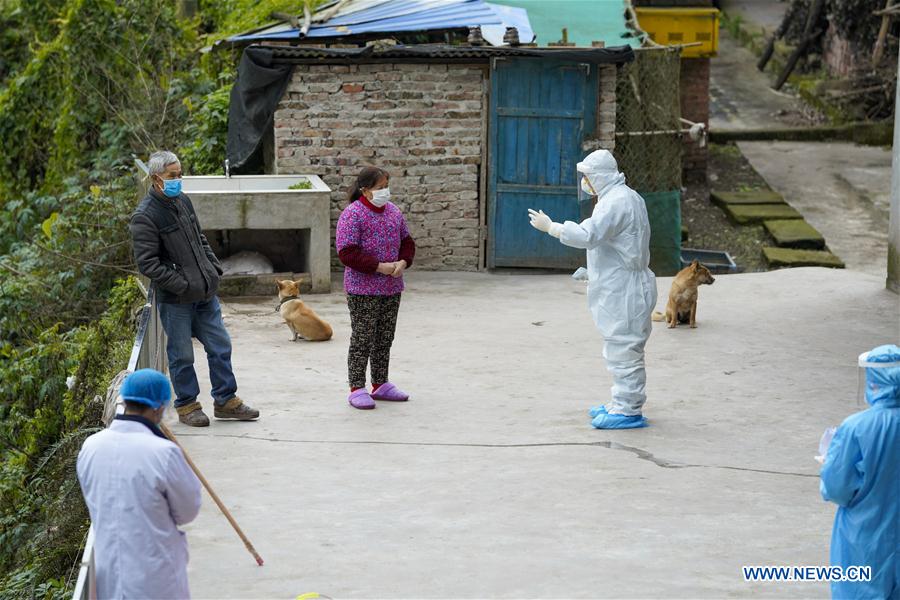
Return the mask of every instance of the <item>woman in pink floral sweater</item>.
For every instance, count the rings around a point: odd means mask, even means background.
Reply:
[[[390,352],[395,332],[402,291],[404,290],[403,272],[412,265],[415,254],[415,245],[401,211],[390,201],[389,174],[380,168],[368,167],[362,170],[348,195],[349,205],[343,211],[337,223],[336,246],[340,260],[345,265],[344,286],[348,301],[352,331],[348,359],[350,393],[348,401],[356,409],[373,409],[376,405],[374,400],[405,401],[410,397],[388,380]],[[366,389],[366,365],[371,369],[372,393]]]

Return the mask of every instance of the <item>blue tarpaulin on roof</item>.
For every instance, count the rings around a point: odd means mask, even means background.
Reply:
[[[359,0],[348,4],[336,14],[324,22],[317,23],[315,17],[305,37],[300,29],[284,23],[251,33],[231,37],[228,42],[256,42],[264,40],[298,40],[302,38],[329,38],[380,33],[384,34],[436,30],[461,29],[476,26],[487,28],[483,33],[490,43],[500,45],[506,27],[517,27],[521,42],[529,42],[534,36],[524,10],[493,4],[479,0]]]

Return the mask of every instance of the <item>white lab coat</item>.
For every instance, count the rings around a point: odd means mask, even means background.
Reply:
[[[87,438],[78,456],[77,473],[95,532],[95,558],[98,598],[103,600],[116,598],[179,599],[190,597],[187,575],[188,551],[186,537],[177,527],[193,520],[199,512],[201,501],[200,482],[187,464],[181,450],[171,441],[157,436],[144,424],[138,421],[114,420],[108,428]]]
[[[639,415],[646,399],[645,388],[644,347],[651,331],[651,314],[657,299],[655,276],[649,268],[650,227],[645,203],[641,196],[625,184],[625,177],[620,172],[587,175],[594,189],[598,191],[598,200],[591,217],[580,223],[566,221],[561,228],[560,240],[564,245],[587,250],[588,302],[593,318],[605,341],[603,355],[614,382],[607,410],[610,414]]]

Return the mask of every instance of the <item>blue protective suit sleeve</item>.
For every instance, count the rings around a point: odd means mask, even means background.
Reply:
[[[860,446],[854,435],[843,426],[838,428],[829,446],[824,464],[820,472],[820,491],[823,499],[845,507],[851,503],[862,486],[864,481],[864,473]]]

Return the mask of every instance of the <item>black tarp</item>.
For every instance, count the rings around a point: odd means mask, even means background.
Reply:
[[[264,137],[272,129],[275,110],[290,80],[292,64],[299,61],[348,62],[427,60],[436,62],[447,61],[485,61],[497,57],[528,57],[594,64],[619,64],[634,60],[634,51],[628,46],[605,48],[558,48],[482,47],[435,45],[391,46],[378,50],[373,46],[361,48],[316,48],[300,46],[251,46],[244,49],[238,70],[237,80],[232,90],[230,100],[226,154],[232,171],[238,173],[259,169],[262,165],[261,150]]]
[[[270,49],[259,47],[248,47],[243,52],[238,69],[237,81],[231,91],[228,118],[228,128],[226,154],[231,170],[237,173],[246,171],[248,166],[259,161],[258,156],[265,133],[272,128],[275,110],[289,82],[293,68],[291,64],[283,62],[276,62]]]

